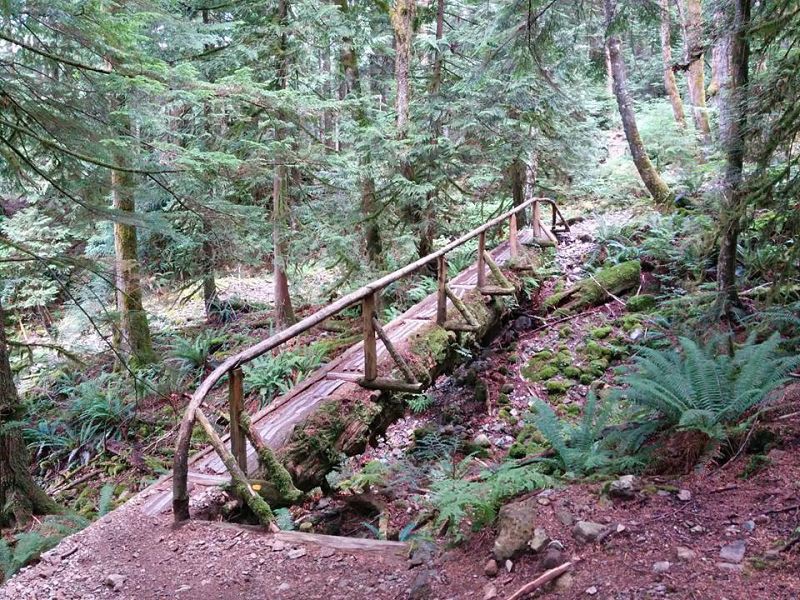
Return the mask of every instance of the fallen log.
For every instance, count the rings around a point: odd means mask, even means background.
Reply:
[[[552,294],[544,303],[545,309],[564,315],[576,313],[593,306],[601,304],[629,290],[637,288],[640,284],[641,266],[638,259],[617,264],[597,271],[587,278],[580,281],[563,291]]]

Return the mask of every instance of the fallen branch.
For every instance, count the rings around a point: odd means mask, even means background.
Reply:
[[[797,504],[778,509],[774,509],[765,511],[764,514],[770,515],[771,514],[778,514],[800,509],[800,504]]]
[[[569,561],[544,573],[539,577],[523,586],[513,594],[506,600],[518,600],[530,594],[539,588],[563,574],[573,566],[573,562]]]

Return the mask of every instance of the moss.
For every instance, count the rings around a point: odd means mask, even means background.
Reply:
[[[529,381],[543,381],[549,379],[558,375],[560,370],[556,367],[551,365],[541,367],[539,363],[535,363],[531,367],[523,370],[523,374]],[[540,367],[538,370],[534,370],[534,367]]]
[[[568,381],[562,380],[554,380],[552,379],[546,382],[545,387],[548,393],[552,395],[564,395],[573,385],[573,383]]]
[[[584,350],[585,355],[590,358],[596,359],[601,358],[607,355],[607,350],[605,346],[594,340],[589,340],[586,344]]]
[[[513,415],[508,407],[504,407],[499,410],[498,415],[499,419],[508,423],[513,426],[519,422],[519,418]]]
[[[572,328],[567,325],[563,325],[559,330],[559,337],[563,339],[563,338],[567,338],[571,336],[572,334]]]
[[[504,393],[500,393],[498,396],[498,405],[504,406],[510,404],[510,400],[508,394]]]
[[[621,323],[622,328],[625,332],[629,332],[640,326],[642,321],[640,315],[626,315],[622,318]]]
[[[591,385],[595,379],[595,375],[594,375],[590,373],[584,373],[580,376],[579,380],[581,384],[586,385]]]
[[[558,291],[545,300],[544,306],[550,310],[559,308],[561,313],[574,313],[605,301],[612,294],[619,294],[639,284],[641,271],[639,260],[625,262],[598,270],[590,278],[582,280],[564,291]]]
[[[519,362],[519,356],[515,354],[512,354],[508,355],[507,359],[509,363],[515,364]]]
[[[589,372],[597,377],[602,376],[608,368],[609,364],[608,360],[604,358],[601,358],[593,360],[589,363]]]
[[[485,404],[487,400],[488,396],[488,390],[486,384],[483,380],[479,379],[476,383],[474,389],[474,402],[481,404]]]
[[[629,312],[644,312],[650,310],[655,307],[656,303],[655,296],[645,294],[644,295],[634,296],[628,299],[626,303],[626,307]]]
[[[574,379],[579,379],[582,373],[580,368],[573,366],[567,366],[561,371],[565,376]]]
[[[511,458],[518,459],[541,452],[546,446],[546,442],[540,431],[534,426],[530,424],[525,424],[517,435],[516,440],[509,449],[508,456]]]
[[[556,356],[553,362],[559,367],[564,368],[569,366],[573,364],[574,360],[572,353],[567,350],[561,350]]]
[[[612,325],[607,325],[598,327],[591,330],[590,334],[592,338],[597,339],[604,339],[609,336],[613,329]]]
[[[437,325],[433,325],[428,329],[419,333],[412,338],[410,345],[411,352],[418,357],[431,357],[437,364],[443,362],[446,358],[451,341],[454,339],[446,329]]]
[[[509,369],[505,365],[501,365],[498,369],[498,372],[503,375],[506,376],[509,374]]]
[[[564,407],[564,411],[570,416],[576,417],[580,416],[581,412],[581,407],[576,404],[569,404]]]

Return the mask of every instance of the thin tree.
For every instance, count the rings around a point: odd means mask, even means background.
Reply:
[[[678,89],[672,65],[671,32],[671,18],[670,13],[669,0],[661,0],[660,28],[660,32],[664,78],[665,89],[669,97],[675,119],[679,129],[684,129],[686,125],[685,117],[682,100]]]
[[[396,0],[390,12],[391,21],[393,29],[395,42],[395,69],[396,93],[395,105],[397,134],[399,139],[405,138],[408,130],[409,122],[410,76],[411,51],[413,32],[413,24],[416,8],[416,0]]]
[[[649,158],[639,132],[631,100],[627,88],[626,73],[621,51],[620,40],[612,31],[616,9],[615,0],[604,0],[604,6],[606,26],[606,43],[611,69],[614,95],[616,99],[624,130],[635,166],[646,188],[657,203],[665,203],[671,200],[672,193],[655,168]]]
[[[273,182],[272,232],[273,236],[273,283],[275,310],[275,320],[278,328],[285,328],[296,321],[289,291],[286,267],[288,252],[288,233],[290,212],[288,198],[287,168],[279,156],[274,169]],[[288,71],[289,67],[288,40],[286,32],[288,9],[288,0],[278,0],[278,20],[281,31],[279,39],[277,85],[278,89],[285,90],[288,86]],[[282,127],[278,126],[275,133],[276,141],[280,142],[285,139],[285,133]]]
[[[13,521],[18,525],[26,523],[32,515],[55,514],[60,512],[60,507],[36,484],[29,470],[29,457],[19,424],[22,410],[11,370],[5,328],[5,317],[2,305],[0,303],[0,526]]]
[[[750,23],[750,0],[732,0],[732,17],[724,29],[723,35],[730,38],[725,45],[730,48],[730,76],[720,73],[720,136],[726,159],[722,197],[720,208],[719,251],[717,265],[717,309],[720,314],[729,314],[739,303],[736,281],[736,255],[742,217],[746,207],[747,194],[743,184],[743,170],[745,150],[745,132],[748,120],[749,62],[750,47],[748,37],[748,30]]]
[[[681,20],[684,40],[684,63],[681,67],[686,70],[688,91],[692,106],[693,120],[698,134],[702,143],[707,146],[711,142],[710,129],[706,100],[704,66],[705,47],[703,41],[703,22],[701,0],[676,0]]]

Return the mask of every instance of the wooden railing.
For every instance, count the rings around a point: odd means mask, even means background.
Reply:
[[[213,436],[212,444],[235,480],[244,481],[247,470],[246,447],[246,433],[241,426],[244,401],[242,366],[299,335],[354,304],[361,303],[364,335],[364,374],[356,381],[366,388],[408,391],[420,390],[421,386],[411,369],[393,346],[378,320],[375,308],[378,293],[387,286],[421,269],[433,261],[437,261],[438,281],[436,323],[450,329],[466,331],[478,328],[468,310],[447,285],[447,268],[446,255],[474,238],[478,237],[477,270],[477,287],[486,295],[501,295],[513,293],[513,289],[504,277],[486,249],[486,232],[508,220],[510,253],[513,258],[519,254],[519,240],[516,215],[533,205],[531,220],[535,235],[537,226],[544,230],[540,220],[540,203],[549,204],[553,210],[553,225],[557,214],[568,231],[568,226],[552,200],[545,198],[533,198],[491,220],[448,244],[439,250],[358,289],[346,295],[280,332],[226,359],[205,378],[191,397],[179,429],[173,468],[173,513],[176,521],[189,519],[188,468],[190,439],[196,420],[200,421],[206,431],[210,432],[210,425],[201,407],[210,392],[224,377],[228,376],[230,424],[230,452]],[[380,338],[403,375],[405,380],[379,379],[376,338]],[[448,298],[463,316],[466,323],[447,321],[446,303]],[[487,267],[502,285],[487,286]]]

